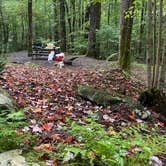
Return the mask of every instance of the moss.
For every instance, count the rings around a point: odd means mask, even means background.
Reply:
[[[35,151],[32,149],[27,150],[29,151],[25,151],[24,150],[23,155],[26,159],[26,161],[29,163],[37,163],[41,166],[46,166],[46,164],[43,160],[43,162],[38,160],[40,159],[39,158],[43,155],[41,154],[43,153]]]
[[[79,85],[77,91],[78,95],[84,98],[89,100],[94,103],[98,105],[107,106],[111,106],[109,105],[119,103],[124,101],[119,97],[118,96],[114,97],[112,93],[112,96],[111,94],[108,90],[102,89],[96,89],[92,87],[85,85]]]

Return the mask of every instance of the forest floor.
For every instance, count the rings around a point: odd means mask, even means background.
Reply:
[[[82,55],[66,55],[67,60],[69,58],[78,56],[79,58],[74,61],[72,66],[70,65],[65,65],[65,68],[73,70],[85,69],[96,70],[108,70],[113,68],[117,65],[113,62],[112,62],[104,60],[98,60]],[[27,51],[22,51],[18,52],[9,53],[6,55],[9,55],[9,61],[17,63],[24,63],[28,62],[32,63],[46,67],[50,68],[54,68],[54,64],[52,63],[48,63],[47,58],[48,57],[41,57],[37,59],[33,60],[32,58],[27,56]],[[142,63],[142,65],[138,65],[135,63],[134,65],[133,63],[132,70],[133,74],[134,74],[144,82],[146,82],[147,78],[146,80],[147,75],[145,67]]]
[[[116,94],[122,94],[130,98],[135,101],[139,98],[139,93],[145,89],[146,74],[144,68],[136,65],[133,70],[139,77],[131,76],[116,68],[116,64],[111,62],[95,60],[87,57],[82,56],[76,60],[72,66],[65,65],[64,68],[57,70],[53,63],[48,63],[47,58],[34,60],[28,57],[26,52],[10,53],[10,62],[14,62],[17,64],[8,64],[6,67],[0,80],[0,86],[8,91],[20,107],[26,108],[25,113],[26,120],[23,120],[29,122],[23,127],[19,126],[17,130],[17,135],[23,137],[23,148],[27,150],[26,147],[31,147],[27,157],[31,162],[35,159],[39,161],[44,161],[43,165],[52,166],[64,165],[72,162],[76,165],[81,165],[85,166],[94,165],[120,165],[129,166],[137,163],[142,164],[149,165],[150,156],[158,156],[164,163],[166,159],[166,154],[165,149],[166,143],[165,134],[166,129],[165,124],[159,121],[158,116],[152,109],[148,109],[151,117],[144,120],[133,114],[133,107],[126,103],[116,104],[109,107],[99,106],[92,102],[80,97],[77,93],[77,85],[88,85],[100,89],[106,89]],[[21,119],[17,113],[16,120]],[[32,138],[28,134],[29,133],[37,138]],[[11,137],[13,142],[16,137]],[[12,125],[17,122],[13,121]],[[66,58],[73,56],[70,55]],[[33,157],[31,155],[33,151]]]

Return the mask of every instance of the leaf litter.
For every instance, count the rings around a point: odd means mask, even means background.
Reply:
[[[121,126],[128,126],[132,123],[144,123],[144,121],[137,119],[128,105],[124,103],[114,106],[105,108],[101,106],[97,106],[89,101],[84,100],[76,94],[76,87],[80,84],[84,84],[92,86],[96,88],[101,88],[110,90],[116,93],[120,93],[133,99],[137,100],[139,96],[139,92],[146,88],[143,83],[136,79],[132,79],[132,77],[123,73],[120,69],[115,69],[104,71],[99,71],[84,69],[74,71],[69,69],[54,70],[42,67],[33,68],[23,65],[9,65],[3,73],[2,79],[0,81],[0,86],[5,89],[7,89],[10,94],[15,100],[20,107],[28,107],[29,109],[26,113],[26,118],[31,120],[31,124],[23,128],[19,133],[30,131],[39,135],[39,141],[34,148],[36,150],[43,150],[47,153],[52,152],[55,148],[53,145],[54,142],[69,143],[74,143],[77,141],[64,129],[68,127],[66,120],[66,117],[83,124],[86,123],[85,119],[87,119],[91,113],[97,116],[98,122],[102,124],[106,128],[113,127],[115,131],[119,130]],[[150,127],[157,124],[165,130],[165,125],[158,121],[156,113],[152,112],[151,120],[147,121]],[[133,149],[129,149],[129,153],[132,153]],[[111,136],[117,133],[109,133]],[[48,160],[48,162],[54,162]],[[55,160],[55,164],[57,164]]]

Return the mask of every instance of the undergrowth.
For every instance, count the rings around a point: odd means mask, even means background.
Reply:
[[[28,140],[31,140],[31,144],[35,138],[35,136],[32,136],[32,134],[28,132],[26,134],[20,133],[19,134],[19,129],[27,125],[28,123],[25,119],[24,113],[22,110],[20,111],[8,114],[7,116],[0,116],[0,153],[5,151],[15,149],[22,148],[26,148],[31,145],[28,144]],[[3,112],[2,109],[0,112]]]
[[[106,130],[102,125],[97,123],[95,116],[90,118],[85,119],[86,123],[84,125],[69,119],[66,120],[66,124],[64,128],[74,139],[74,143],[61,143],[55,142],[54,145],[56,147],[54,151],[46,154],[42,151],[35,151],[32,147],[36,146],[35,141],[35,137],[30,133],[18,134],[18,129],[28,125],[28,122],[26,122],[23,111],[19,112],[13,113],[4,118],[0,117],[0,152],[18,148],[22,148],[24,151],[24,155],[29,162],[38,162],[42,166],[46,166],[45,162],[38,160],[44,157],[48,158],[50,160],[54,160],[59,161],[59,164],[63,166],[133,166],[150,165],[149,162],[151,156],[159,154],[163,152],[166,148],[166,140],[164,136],[158,134],[158,127],[156,126],[150,129],[144,123],[136,124],[126,128],[122,127],[120,132],[115,131],[111,126]],[[27,145],[25,142],[27,139],[31,142]]]
[[[77,124],[76,122],[72,122],[71,129],[67,131],[70,132],[77,142],[76,144],[70,145],[59,145],[59,149],[65,149],[59,151],[59,154],[55,156],[62,160],[62,165],[69,165],[73,166],[76,165],[87,166],[91,165],[100,166],[135,166],[146,165],[146,166],[150,165],[149,162],[151,156],[158,154],[164,151],[166,147],[166,138],[156,133],[158,129],[154,127],[150,132],[147,126],[143,124],[139,124],[126,128],[124,128],[119,132],[114,131],[112,127],[106,130],[103,129],[103,126],[93,121],[88,124],[84,125]]]

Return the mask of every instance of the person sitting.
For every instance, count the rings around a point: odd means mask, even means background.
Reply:
[[[54,48],[55,50],[55,45],[51,43],[48,43],[46,47],[44,48],[46,49],[50,49],[51,50],[48,56],[48,61],[50,62],[54,60],[55,53]]]

